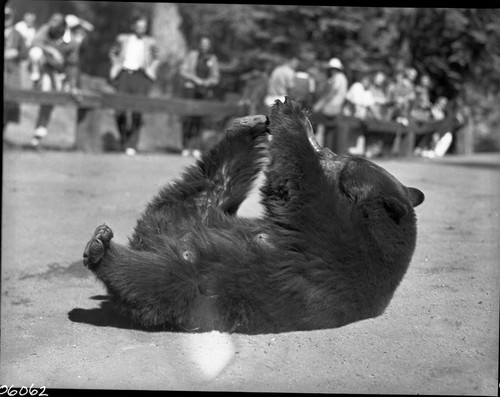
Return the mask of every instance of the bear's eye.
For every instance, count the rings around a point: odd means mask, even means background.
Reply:
[[[269,235],[266,233],[258,233],[254,238],[255,241],[259,244],[264,246],[268,246],[272,247],[273,246],[269,241]]]
[[[195,256],[193,252],[188,250],[184,250],[182,253],[182,258],[187,261],[192,262],[194,262],[195,258]]]
[[[265,233],[259,233],[256,237],[257,241],[262,242],[266,242],[269,236]]]

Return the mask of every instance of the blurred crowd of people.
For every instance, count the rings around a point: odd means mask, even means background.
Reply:
[[[38,27],[35,13],[26,12],[18,22],[14,24],[15,18],[14,11],[10,6],[6,6],[5,28],[4,75],[5,85],[11,88],[21,88],[21,67],[27,67],[31,85],[34,90],[69,92],[77,96],[81,93],[81,78],[80,59],[88,41],[89,34],[95,30],[93,24],[84,19],[72,14],[64,15],[60,13],[53,14],[46,23]],[[110,69],[108,79],[116,91],[123,94],[147,96],[158,77],[159,64],[158,47],[156,39],[147,33],[149,29],[149,20],[144,14],[138,14],[133,17],[129,32],[119,34],[109,50]],[[214,99],[214,89],[220,82],[219,62],[212,50],[212,42],[208,36],[201,36],[198,47],[188,52],[180,68],[180,75],[183,80],[182,87],[182,97],[192,99]],[[128,155],[136,154],[143,119],[141,112],[116,111],[115,116],[121,149]],[[199,136],[205,120],[198,116],[183,118],[183,155],[201,157]],[[31,146],[37,148],[48,132],[48,126],[53,109],[52,105],[40,105]],[[15,103],[4,103],[4,129],[8,122],[19,122],[19,105]]]
[[[433,102],[431,98],[432,81],[428,74],[419,74],[414,67],[398,67],[392,75],[382,70],[364,71],[348,71],[356,77],[350,83],[347,75],[347,69],[339,58],[331,58],[326,62],[305,60],[294,53],[283,53],[283,62],[269,70],[262,70],[257,78],[253,72],[248,79],[248,87],[254,86],[260,93],[250,89],[245,90],[243,99],[255,113],[265,112],[265,106],[271,106],[276,99],[283,100],[286,95],[300,101],[311,110],[311,119],[315,128],[317,141],[321,144],[332,148],[336,122],[342,117],[349,116],[364,120],[368,118],[399,123],[406,127],[411,123],[418,124],[444,120],[448,110],[448,99],[440,96]],[[415,148],[415,154],[430,157],[443,155],[451,144],[450,134],[443,132]],[[351,132],[357,136],[355,145],[348,149],[351,154],[372,157],[382,154],[384,142],[380,140],[367,144],[365,133],[360,130]],[[439,151],[435,152],[434,147],[446,133],[447,146],[441,142]]]
[[[15,16],[13,10],[10,6],[5,6],[4,58],[4,85],[13,88],[22,88],[21,82],[22,68],[27,68],[32,88],[41,91],[63,91],[77,93],[80,86],[80,55],[83,45],[88,33],[94,30],[93,25],[87,21],[72,14],[64,15],[60,13],[53,14],[47,22],[38,27],[36,15],[31,12],[26,12],[18,22],[14,24]],[[36,148],[47,134],[47,129],[53,109],[53,105],[41,105],[36,119],[33,137],[31,143]],[[4,113],[4,129],[8,122],[19,122],[19,105],[12,103],[7,105],[8,111]]]
[[[281,60],[277,63],[268,59],[259,60],[258,67],[240,76],[245,83],[240,101],[250,114],[267,113],[274,102],[289,96],[311,110],[311,117],[319,143],[332,148],[336,120],[348,116],[363,120],[369,118],[400,123],[404,125],[443,120],[446,116],[448,101],[444,96],[431,101],[432,79],[426,74],[420,74],[413,67],[399,67],[391,75],[382,70],[363,72],[348,70],[339,58],[331,58],[325,63],[318,60],[310,51],[300,56],[293,52],[285,51],[278,54]],[[16,24],[12,7],[6,6],[5,11],[4,83],[9,87],[20,87],[20,68],[24,65],[28,70],[32,88],[43,91],[64,91],[78,95],[81,87],[80,59],[90,33],[94,31],[93,24],[75,15],[53,14],[46,23],[38,27],[35,13],[26,12]],[[110,67],[109,81],[118,93],[148,96],[158,77],[159,59],[156,39],[148,34],[148,17],[138,14],[132,21],[130,32],[119,34],[109,50]],[[214,88],[220,84],[221,76],[218,59],[213,50],[211,39],[205,35],[200,37],[196,48],[188,52],[179,70],[182,81],[182,97],[194,99],[214,99]],[[142,121],[141,112],[116,111],[115,117],[120,139],[120,149],[130,156],[136,154]],[[201,157],[200,134],[208,119],[193,115],[182,120],[182,155]],[[53,105],[40,105],[31,145],[36,148],[47,134]],[[367,144],[364,131],[354,131],[356,142],[349,150],[351,154],[373,157],[382,153],[383,143]],[[7,122],[19,122],[19,104],[4,102],[4,130]],[[426,141],[416,148],[415,154],[430,157],[436,154],[434,149],[441,136]],[[349,83],[348,75],[356,76]]]

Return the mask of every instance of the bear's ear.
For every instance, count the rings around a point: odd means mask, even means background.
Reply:
[[[425,197],[424,193],[422,192],[418,189],[411,187],[407,187],[408,191],[409,199],[413,207],[417,207],[419,205],[424,201]]]
[[[384,207],[387,213],[393,220],[397,222],[408,213],[408,209],[406,205],[401,201],[393,197],[388,196],[383,198]]]

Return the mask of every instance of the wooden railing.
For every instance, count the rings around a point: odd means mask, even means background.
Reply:
[[[101,145],[100,126],[103,109],[108,109],[138,111],[146,113],[163,113],[174,114],[178,116],[208,116],[216,118],[222,118],[239,117],[247,115],[247,107],[233,102],[226,102],[207,100],[198,100],[178,98],[148,97],[143,97],[131,95],[102,93],[97,94],[88,92],[78,95],[62,92],[43,92],[30,90],[12,89],[4,87],[4,101],[10,101],[20,103],[44,104],[58,106],[70,106],[78,109],[78,121],[76,125],[76,149],[92,151]],[[349,135],[352,128],[362,127],[366,133],[377,133],[390,134],[394,136],[392,154],[396,155],[407,156],[411,155],[415,147],[415,142],[418,135],[431,133],[440,127],[442,122],[432,122],[421,125],[411,124],[407,126],[391,121],[372,119],[361,120],[353,117],[341,116],[337,123],[334,150],[340,154],[346,154],[349,144]]]
[[[108,109],[136,111],[146,113],[162,113],[174,114],[178,116],[208,116],[220,119],[234,117],[240,117],[246,115],[246,107],[232,102],[224,102],[212,100],[199,100],[178,98],[146,97],[122,94],[96,93],[85,92],[77,95],[65,92],[45,92],[21,89],[11,89],[4,86],[4,101],[45,105],[72,107],[78,109],[78,120],[76,124],[76,149],[90,151],[96,150],[98,146],[102,144],[100,126],[103,110]]]
[[[237,104],[232,103],[208,100],[197,100],[177,98],[156,98],[122,94],[98,94],[84,93],[80,95],[74,95],[64,92],[46,92],[4,88],[4,100],[22,103],[49,104],[57,106],[75,106],[81,108],[91,109],[96,108],[110,108],[118,110],[133,110],[143,112],[163,112],[174,113],[180,116],[196,115],[205,116],[228,116],[238,114],[243,114],[245,111],[244,107]]]
[[[335,132],[334,146],[333,150],[340,154],[345,154],[352,143],[348,141],[352,130],[362,131],[367,135],[376,133],[392,135],[393,139],[391,154],[398,156],[411,156],[414,152],[417,137],[422,135],[431,134],[450,125],[450,120],[446,119],[439,121],[432,121],[421,123],[410,123],[407,125],[393,121],[383,120],[372,118],[367,118],[363,120],[347,116],[339,116],[335,122]],[[460,145],[465,153],[472,153],[471,144],[471,139],[462,135]]]

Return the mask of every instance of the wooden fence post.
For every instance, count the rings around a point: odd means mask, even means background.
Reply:
[[[411,125],[407,127],[402,127],[400,131],[401,137],[399,144],[399,152],[401,156],[411,156],[415,147],[416,137],[415,126]]]
[[[98,107],[86,108],[77,108],[76,139],[75,145],[77,150],[80,150],[86,152],[103,152],[103,144],[101,132],[103,110]]]

